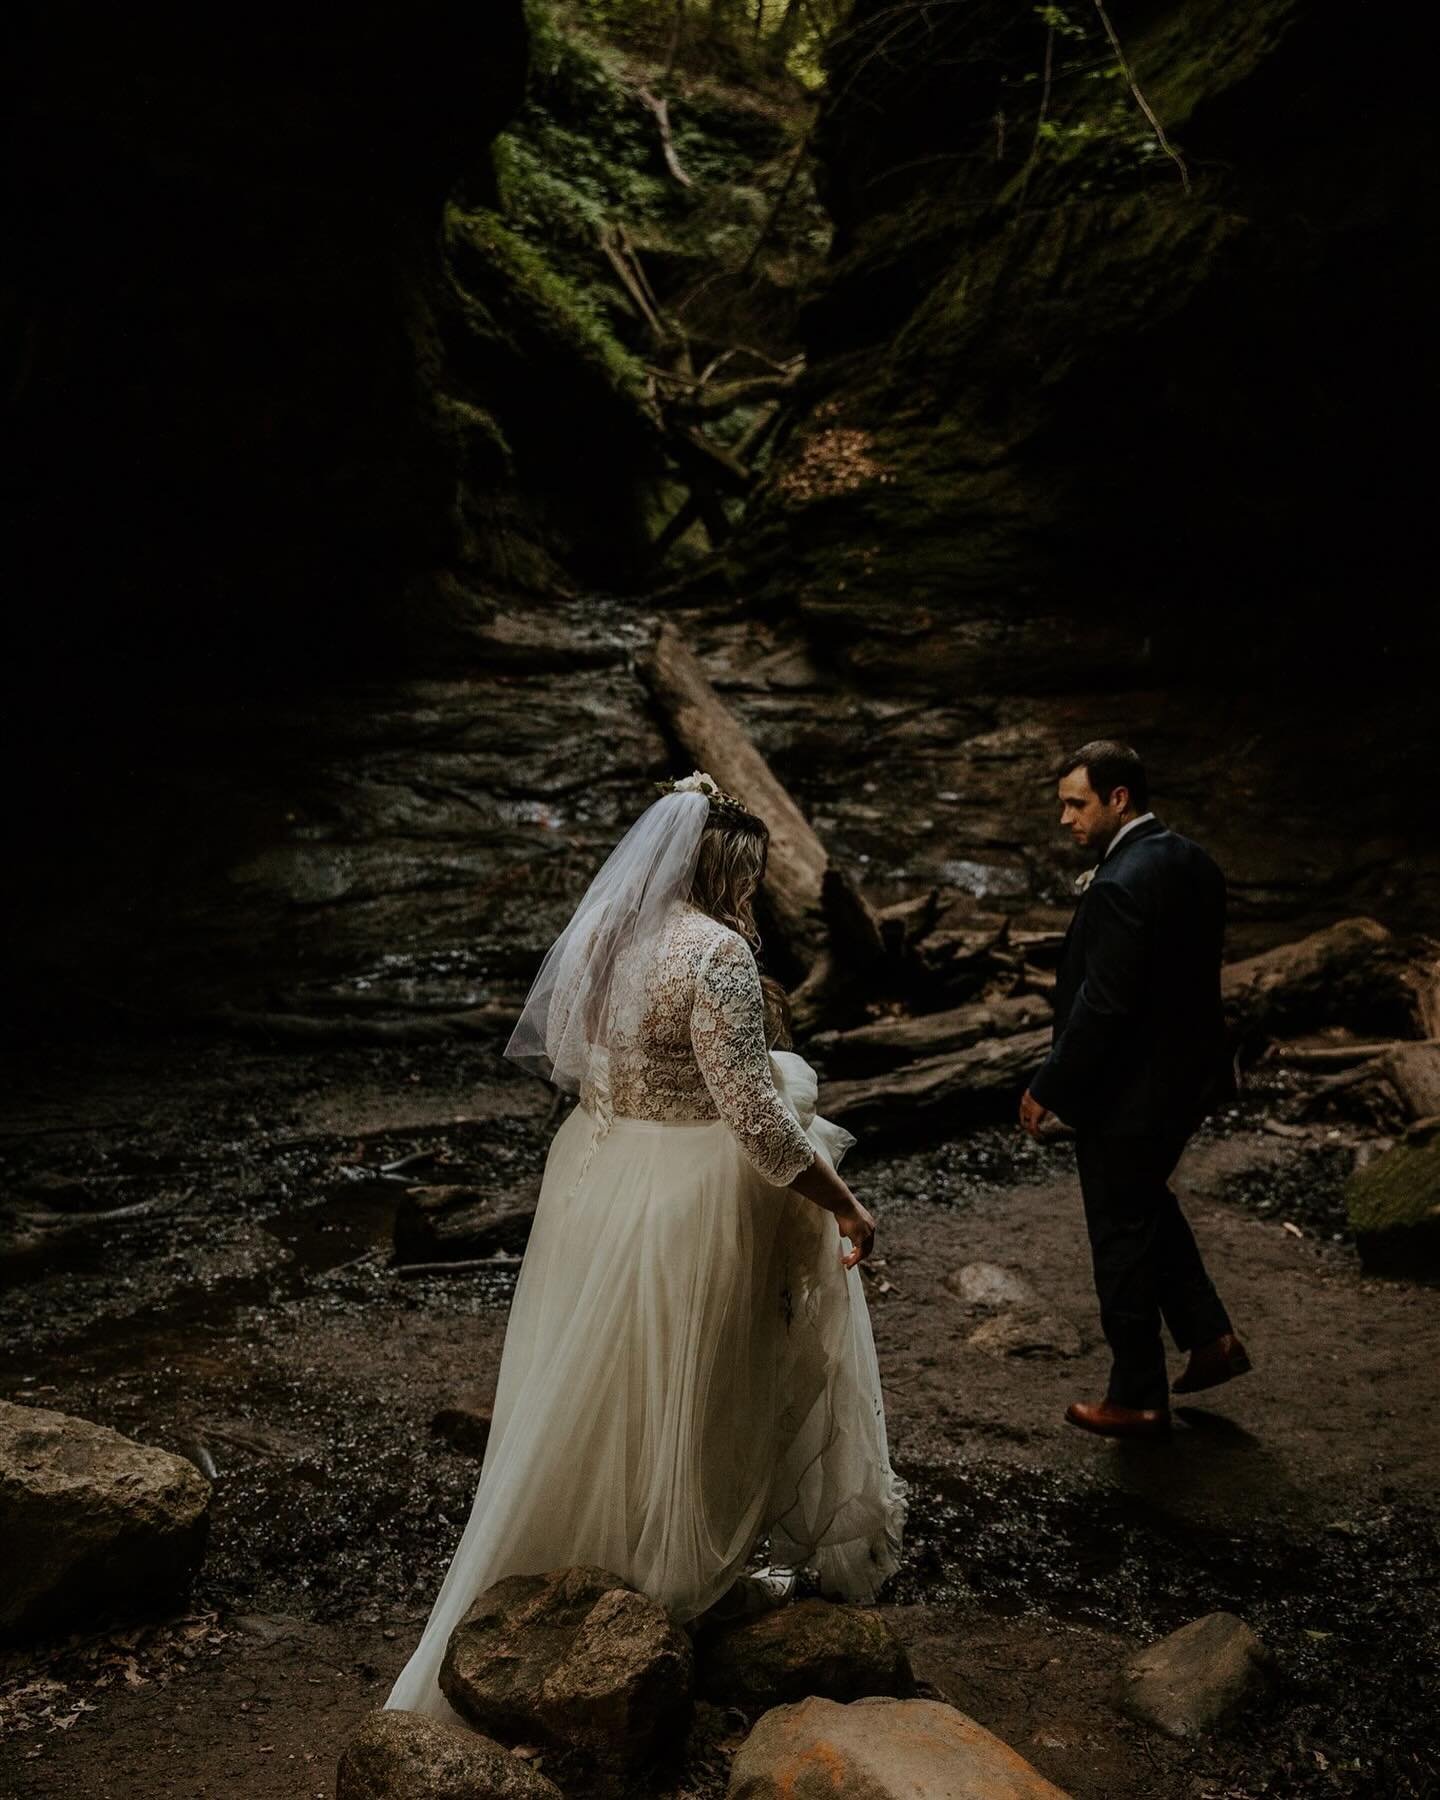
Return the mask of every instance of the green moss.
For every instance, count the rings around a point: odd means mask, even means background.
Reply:
[[[1347,1212],[1363,1265],[1377,1272],[1415,1277],[1440,1273],[1440,1117],[1417,1122],[1391,1149],[1352,1177],[1346,1187]]]
[[[644,365],[617,339],[595,297],[556,270],[539,250],[488,209],[465,210],[453,204],[446,210],[446,229],[452,245],[474,253],[459,271],[463,284],[489,311],[497,329],[516,341],[516,330],[534,331],[602,374],[607,384],[639,406],[645,399]]]

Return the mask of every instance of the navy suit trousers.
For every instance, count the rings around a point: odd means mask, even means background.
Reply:
[[[1076,1139],[1076,1152],[1103,1331],[1114,1358],[1107,1397],[1117,1405],[1142,1409],[1161,1409],[1169,1404],[1168,1374],[1161,1330],[1162,1319],[1181,1352],[1213,1341],[1233,1328],[1203,1263],[1194,1236],[1168,1183],[1190,1133],[1107,1135],[1081,1132]]]

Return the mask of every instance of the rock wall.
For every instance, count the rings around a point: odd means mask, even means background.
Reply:
[[[1360,29],[1338,10],[1276,0],[1236,10],[1215,0],[1122,0],[1112,14],[1132,74],[1185,168],[1161,146],[1092,7],[901,7],[862,0],[836,46],[817,147],[837,231],[830,273],[802,322],[811,361],[808,403],[775,467],[738,572],[747,592],[800,612],[863,676],[1026,692],[1215,673],[1331,677],[1377,661],[1394,680],[1414,668],[1415,625],[1404,620],[1425,508],[1408,431],[1430,351],[1425,321],[1434,251],[1434,154],[1430,108],[1384,100],[1398,70],[1421,66],[1416,15]]]
[[[364,3],[338,20],[266,4],[231,17],[154,0],[121,11],[82,0],[22,8],[9,45],[6,97],[15,208],[2,326],[7,365],[6,668],[101,667],[129,684],[191,672],[343,660],[393,625],[406,581],[456,557],[461,433],[432,397],[424,366],[440,272],[437,229],[445,196],[459,177],[487,180],[489,139],[518,104],[526,67],[521,0],[479,8],[432,0],[418,11]]]

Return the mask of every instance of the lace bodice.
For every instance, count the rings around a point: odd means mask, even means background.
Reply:
[[[645,970],[617,970],[615,1015],[609,1060],[609,1103],[616,1115],[663,1121],[698,1121],[721,1118],[730,1126],[750,1162],[773,1184],[785,1186],[814,1161],[815,1150],[775,1087],[764,1031],[763,1003],[757,967],[749,944],[738,934],[687,902],[675,907]]]

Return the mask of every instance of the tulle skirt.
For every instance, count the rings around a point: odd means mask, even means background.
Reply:
[[[727,1592],[767,1530],[773,1562],[818,1567],[822,1593],[867,1602],[898,1564],[906,1489],[890,1468],[876,1357],[860,1271],[840,1266],[844,1244],[827,1212],[758,1176],[725,1122],[665,1123],[618,1117],[603,1136],[585,1108],[577,1107],[555,1133],[508,1321],[487,1448],[470,1517],[418,1645],[384,1704],[462,1725],[436,1683],[449,1637],[479,1593],[503,1577],[581,1564],[603,1567],[659,1601],[679,1624],[694,1619]],[[799,1056],[775,1054],[777,1085],[821,1154],[834,1163],[854,1139],[814,1113],[814,1072]]]

